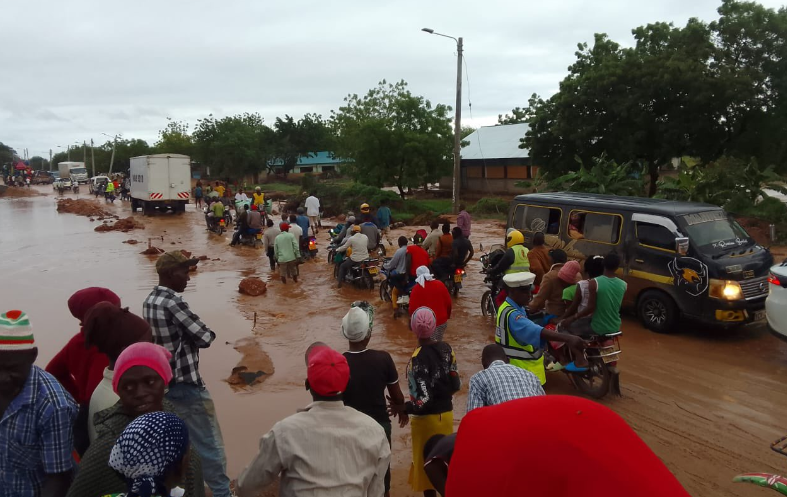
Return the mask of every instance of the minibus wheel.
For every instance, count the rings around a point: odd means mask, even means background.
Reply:
[[[661,291],[655,290],[650,290],[643,293],[638,300],[637,311],[640,319],[645,327],[650,330],[659,333],[671,333],[675,331],[675,324],[677,323],[679,311],[675,303],[671,297]]]

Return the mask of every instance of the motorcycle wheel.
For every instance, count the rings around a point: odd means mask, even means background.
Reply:
[[[386,250],[383,244],[381,242],[377,247],[375,251],[378,257],[383,259],[386,255]]]
[[[391,292],[392,292],[390,285],[387,279],[380,283],[379,289],[380,299],[385,302],[391,302],[392,298]]]
[[[367,289],[369,290],[373,290],[374,286],[374,280],[371,275],[370,276],[368,273],[363,275],[362,280],[362,287]]]
[[[589,359],[589,366],[588,371],[579,373],[567,373],[575,387],[582,393],[596,399],[600,399],[607,395],[609,391],[612,374],[606,364],[600,359]]]
[[[492,293],[488,289],[482,296],[481,302],[481,306],[482,314],[486,317],[495,317],[495,305],[494,300],[492,297]]]
[[[451,288],[451,292],[452,296],[457,297],[459,293],[460,287],[459,285],[454,282],[452,282]]]

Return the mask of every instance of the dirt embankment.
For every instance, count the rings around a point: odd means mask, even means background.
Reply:
[[[103,209],[100,204],[94,201],[85,199],[77,199],[66,198],[58,200],[57,211],[61,213],[70,213],[82,216],[103,220],[106,218],[117,219],[117,216]]]
[[[144,225],[137,221],[132,217],[122,219],[118,219],[115,223],[109,224],[108,220],[103,224],[96,227],[94,231],[99,232],[117,231],[126,232],[136,229],[144,229]]]
[[[17,187],[10,187],[4,188],[0,185],[0,197],[11,198],[20,198],[41,196],[42,194],[35,190],[29,188]]]

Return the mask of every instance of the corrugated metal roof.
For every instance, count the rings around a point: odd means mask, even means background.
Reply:
[[[297,166],[308,166],[322,164],[339,164],[346,162],[339,158],[334,158],[331,151],[322,151],[320,152],[312,152],[310,157],[300,157],[296,165]],[[276,159],[268,162],[268,164],[272,166],[280,165],[284,162],[280,159]]]
[[[461,149],[461,159],[488,159],[511,158],[529,158],[529,150],[519,148],[520,141],[525,135],[529,127],[527,123],[481,127],[463,140],[470,143]]]

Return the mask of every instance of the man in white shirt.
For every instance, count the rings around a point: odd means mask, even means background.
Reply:
[[[249,201],[249,200],[246,194],[244,193],[242,189],[239,189],[238,194],[237,192],[235,196],[235,200],[236,202],[245,201]]]
[[[303,236],[303,230],[297,223],[297,217],[294,213],[289,216],[289,223],[290,227],[289,232],[295,236],[297,242],[301,242],[300,241]]]
[[[384,477],[390,461],[390,450],[383,427],[369,416],[344,405],[341,397],[349,381],[349,367],[345,357],[327,346],[316,346],[307,352],[307,387],[313,396],[313,402],[303,410],[280,421],[261,439],[259,452],[238,479],[237,490],[238,497],[255,497],[281,473],[279,497],[294,497],[300,495],[310,495],[324,497],[378,497],[384,494]]]
[[[315,235],[318,233],[319,220],[320,210],[320,203],[318,198],[313,195],[311,195],[306,198],[304,205],[306,208],[306,212]]]
[[[437,254],[436,252],[439,245],[439,239],[442,234],[438,220],[433,220],[430,226],[431,231],[424,240],[422,244],[422,248],[427,251],[430,257],[434,259]]]
[[[352,249],[351,255],[340,264],[338,274],[338,288],[341,288],[347,273],[353,266],[360,263],[369,258],[368,243],[368,237],[361,232],[361,227],[356,224],[352,226],[353,235],[345,240],[341,247],[337,247],[337,252],[346,252],[348,248]]]

